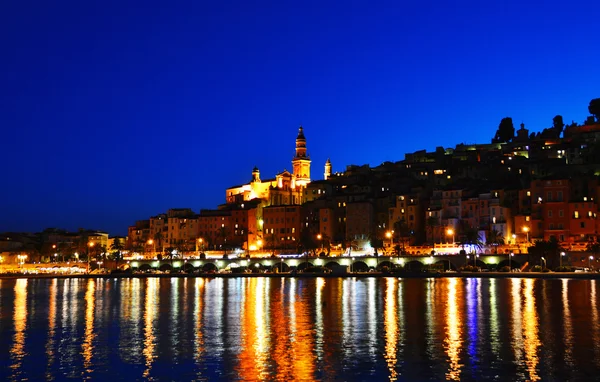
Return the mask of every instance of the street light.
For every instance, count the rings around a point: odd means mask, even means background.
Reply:
[[[512,234],[513,244],[513,245],[516,244],[516,234]]]
[[[448,228],[447,230],[447,234],[448,236],[452,236],[452,243],[454,246],[455,241],[455,237],[454,235],[455,233],[453,229],[452,228]]]
[[[203,243],[203,239],[202,238],[198,238],[196,241],[195,246],[196,244],[196,257],[199,257],[198,246],[199,242],[202,247]]]
[[[321,247],[321,251],[323,251],[323,246],[322,235],[320,233],[317,235],[317,239],[320,241]]]
[[[153,247],[153,251],[152,256],[154,259],[155,255],[155,244],[154,240],[151,239],[147,241],[148,245],[152,245]]]
[[[542,271],[543,270],[546,268],[546,259],[543,257],[541,257],[541,260],[543,263]]]
[[[509,256],[509,269],[511,273],[512,271],[511,259],[514,255],[515,254],[511,252]]]
[[[92,248],[94,247],[94,242],[89,242],[88,245],[89,247],[87,259],[87,273],[89,273],[90,265],[90,260]]]
[[[562,261],[563,257],[567,254],[565,252],[561,252],[560,255],[560,266],[562,269],[563,261],[563,259]]]
[[[391,231],[387,231],[385,235],[386,237],[386,238],[390,239],[390,252],[391,250],[393,254],[393,236]]]
[[[590,270],[590,271],[592,270],[591,263],[591,262],[594,258],[593,256],[589,256],[588,261],[588,267]]]
[[[524,233],[525,232],[526,233],[527,243],[529,243],[529,228],[528,226],[524,226],[522,229]]]

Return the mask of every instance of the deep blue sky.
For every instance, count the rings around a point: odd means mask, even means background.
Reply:
[[[322,178],[324,161],[330,156],[335,172],[350,164],[377,164],[404,159],[404,153],[461,143],[489,142],[502,118],[507,116],[535,131],[549,127],[555,114],[580,123],[586,118],[589,99],[600,97],[598,30],[599,2],[470,1],[340,2],[238,1],[143,2],[115,1],[7,1],[0,3],[0,113],[2,174],[0,188],[0,231],[38,231],[48,227],[104,229],[112,234],[125,234],[128,225],[173,207],[214,208],[225,200],[225,187],[249,181],[254,164],[267,179],[291,165],[298,125],[304,125],[314,180]]]

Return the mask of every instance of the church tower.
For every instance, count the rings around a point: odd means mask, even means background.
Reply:
[[[332,171],[332,166],[329,158],[328,158],[325,165],[324,180],[330,179]]]
[[[296,139],[296,143],[295,156],[292,161],[293,169],[293,173],[295,180],[295,186],[306,186],[310,181],[310,168],[311,160],[307,154],[306,145],[306,139],[303,132],[303,128],[304,127],[300,126],[298,135]]]
[[[261,182],[260,177],[260,173],[258,167],[255,166],[252,172],[252,182]]]

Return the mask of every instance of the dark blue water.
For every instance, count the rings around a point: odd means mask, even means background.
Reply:
[[[481,279],[313,278],[160,278],[135,279],[0,279],[0,380],[286,380],[412,381],[467,380],[600,380],[600,332],[597,281],[591,280]]]

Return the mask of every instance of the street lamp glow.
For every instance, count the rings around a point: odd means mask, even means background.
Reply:
[[[452,242],[454,245],[455,241],[455,237],[454,236],[455,232],[452,228],[448,228],[446,232],[448,236],[452,236]]]

